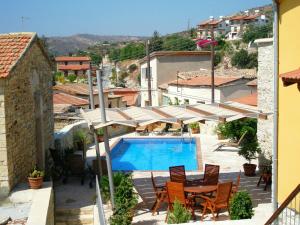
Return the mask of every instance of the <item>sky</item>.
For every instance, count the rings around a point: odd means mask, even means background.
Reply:
[[[149,36],[156,30],[161,34],[166,34],[181,31],[187,29],[189,23],[191,27],[212,16],[218,17],[231,14],[246,9],[271,3],[271,0],[147,0],[47,0],[1,0],[0,17],[0,33],[27,31],[37,32],[39,35],[52,36],[65,36],[82,33],[86,33],[104,35],[126,35]]]

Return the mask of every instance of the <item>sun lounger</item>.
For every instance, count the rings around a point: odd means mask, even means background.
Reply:
[[[238,141],[239,142],[223,141],[219,142],[217,145],[217,147],[215,151],[221,150],[221,148],[226,147],[232,147],[239,148],[241,143],[245,136],[247,132],[248,131],[244,132]]]
[[[153,129],[153,132],[160,133],[162,133],[166,128],[166,123],[161,123],[160,125]]]
[[[170,132],[180,132],[181,130],[181,124],[176,123],[171,125],[173,126],[167,130]]]
[[[147,126],[141,126],[136,128],[136,132],[141,133],[148,131],[147,130]]]

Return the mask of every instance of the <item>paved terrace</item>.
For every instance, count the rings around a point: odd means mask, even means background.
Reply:
[[[237,154],[237,149],[231,148],[225,148],[221,151],[214,151],[218,142],[216,136],[202,134],[200,135],[194,135],[200,138],[201,151],[203,163],[220,165],[220,181],[231,181],[236,182],[237,177],[240,170],[243,171],[242,166],[246,161]],[[166,204],[161,208],[159,215],[152,216],[150,209],[155,200],[155,196],[153,190],[150,176],[150,172],[138,172],[133,172],[133,175],[135,187],[142,199],[137,208],[137,212],[133,220],[133,224],[141,225],[164,224],[164,220],[166,215]],[[270,205],[271,201],[271,192],[269,187],[265,192],[262,184],[259,188],[256,185],[260,176],[250,177],[245,177],[242,173],[240,188],[240,190],[247,190],[251,195],[255,209],[255,215],[254,217],[256,224],[262,224],[271,214],[271,209]],[[154,172],[155,181],[159,184],[164,184],[169,178],[169,172]],[[230,224],[233,223],[229,221],[228,213],[221,213],[218,220],[223,221],[222,224]],[[188,178],[191,179],[201,177],[204,171],[199,171],[197,172],[187,172]],[[91,159],[95,157],[95,151],[92,145],[87,154],[87,158]],[[196,212],[197,220],[199,221],[201,213],[200,211]],[[104,146],[100,144],[101,154],[104,154]],[[112,144],[116,142],[117,138],[113,138],[110,143]],[[130,137],[135,136],[135,134],[130,134],[123,137]],[[205,218],[205,220],[211,220],[210,215]],[[255,221],[251,221],[249,224],[253,223]],[[257,160],[252,162],[257,163]]]

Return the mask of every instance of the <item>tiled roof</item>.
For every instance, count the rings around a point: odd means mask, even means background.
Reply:
[[[53,104],[62,104],[66,105],[81,106],[89,105],[89,104],[88,100],[84,99],[71,95],[64,93],[54,93],[53,96]]]
[[[89,64],[83,64],[81,65],[77,64],[79,65],[73,64],[69,64],[71,65],[58,65],[58,69],[61,70],[87,70],[91,67],[90,66]]]
[[[286,73],[281,74],[280,76],[282,79],[285,85],[288,85],[296,83],[300,83],[300,68]]]
[[[129,106],[135,106],[137,103],[137,101],[139,94],[140,91],[138,89],[130,88],[113,88],[108,90],[108,91],[114,93],[115,95],[119,95],[122,96],[122,101],[126,101],[126,104]]]
[[[243,104],[245,104],[253,106],[257,106],[257,93],[255,93],[245,96],[238,98],[230,100],[236,102]]]
[[[209,76],[197,76],[199,77],[190,78],[185,80],[179,79],[178,81],[178,85],[183,86],[211,86],[211,77]],[[235,81],[242,79],[241,77],[229,77],[221,76],[223,77],[217,76],[216,75],[214,82],[215,80],[215,85],[216,87],[224,85],[229,83]],[[175,80],[171,82],[170,81],[169,85],[177,85],[177,80]]]
[[[91,61],[91,58],[87,56],[58,56],[60,57],[56,57],[55,60],[56,62],[67,61]]]
[[[70,84],[65,84],[52,86],[54,90],[62,92],[73,95],[83,95],[88,96],[89,94],[89,88],[87,84],[78,84],[74,83]],[[97,87],[94,86],[93,88],[94,90],[94,95],[97,94],[98,94]],[[109,92],[106,90],[104,90],[105,93]]]
[[[3,78],[8,76],[11,70],[21,57],[28,47],[33,39],[36,35],[35,33],[10,33],[8,34],[0,34],[0,78]]]
[[[257,79],[255,79],[251,81],[246,84],[246,85],[251,86],[257,86]]]
[[[256,18],[260,16],[260,14],[256,14],[252,15],[239,15],[231,17],[230,20],[251,20]]]
[[[214,20],[216,19],[212,20],[209,19],[209,20],[204,21],[199,24],[199,26],[215,25],[219,24],[222,20]]]

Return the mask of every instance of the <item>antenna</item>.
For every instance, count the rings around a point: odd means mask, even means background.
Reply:
[[[24,24],[25,20],[29,20],[30,18],[29,17],[21,16],[21,26],[22,30],[25,30]]]
[[[190,19],[188,17],[187,30],[190,30]]]

